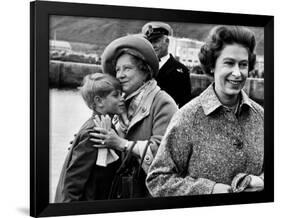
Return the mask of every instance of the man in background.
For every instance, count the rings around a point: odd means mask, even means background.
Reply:
[[[179,107],[181,107],[188,102],[191,98],[191,88],[190,77],[188,68],[174,58],[173,55],[168,53],[169,41],[168,36],[172,36],[173,32],[172,28],[168,24],[161,22],[149,22],[142,27],[142,32],[145,36],[151,43],[159,59],[159,72],[156,78],[157,84],[170,95],[171,95]]]

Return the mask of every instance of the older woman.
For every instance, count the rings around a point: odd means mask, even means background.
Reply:
[[[148,192],[145,186],[145,181],[146,173],[158,149],[160,143],[172,116],[177,110],[177,106],[173,99],[165,92],[158,87],[154,78],[158,71],[159,66],[157,57],[151,44],[144,37],[133,35],[122,37],[115,40],[106,47],[102,56],[102,67],[104,72],[115,76],[120,82],[125,96],[125,102],[127,109],[128,125],[120,119],[117,126],[125,134],[123,138],[117,135],[114,131],[110,131],[100,128],[95,128],[96,132],[92,134],[93,138],[92,140],[101,147],[111,148],[123,151],[132,151],[133,155],[127,166],[128,170],[135,171],[142,159],[142,168],[140,174],[141,187],[139,187],[137,193],[131,193],[127,196],[123,193],[119,193],[121,197],[143,197],[148,196]]]
[[[152,196],[170,196],[210,194],[262,190],[264,186],[263,179],[264,144],[264,115],[263,108],[248,97],[242,89],[248,76],[248,72],[253,69],[255,62],[254,48],[256,43],[254,33],[248,29],[237,26],[218,26],[211,31],[207,42],[203,45],[199,54],[199,58],[204,71],[214,76],[214,82],[199,96],[179,110],[173,117],[153,162],[150,167],[146,182],[148,188]]]

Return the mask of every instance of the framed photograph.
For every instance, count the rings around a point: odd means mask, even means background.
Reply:
[[[274,115],[273,111],[274,99],[274,42],[273,38],[274,17],[267,15],[256,15],[178,10],[87,4],[37,1],[30,3],[30,73],[31,83],[30,127],[30,215],[35,217],[42,216],[55,216],[132,211],[208,206],[270,202],[274,202]],[[199,53],[211,30],[216,26],[237,26],[249,29],[254,33],[256,41],[256,62],[254,67],[249,73],[243,89],[248,96],[264,109],[264,116],[263,174],[264,187],[261,191],[249,192],[210,194],[197,194],[149,195],[145,197],[113,198],[93,200],[67,200],[59,202],[55,200],[56,192],[65,161],[76,139],[76,135],[83,124],[92,114],[79,93],[85,76],[102,71],[102,55],[109,44],[120,37],[132,36],[143,37],[149,42],[145,35],[143,28],[149,22],[159,22],[167,24],[172,30],[172,34],[167,34],[169,41],[168,51],[174,58],[188,69],[190,78],[190,99],[195,99],[214,81],[212,77],[205,75],[200,64]],[[153,26],[148,26],[148,30],[153,32]],[[100,180],[95,181],[100,184]],[[181,69],[177,70],[182,73]]]

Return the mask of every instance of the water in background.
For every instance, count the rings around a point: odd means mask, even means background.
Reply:
[[[68,149],[70,145],[70,141],[74,139],[74,135],[80,128],[85,121],[91,116],[91,112],[84,102],[78,90],[68,90],[50,89],[50,132],[50,187],[50,203],[54,202],[54,196],[60,173],[61,169],[67,153]]]

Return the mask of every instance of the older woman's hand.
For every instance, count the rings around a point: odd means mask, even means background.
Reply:
[[[264,188],[264,181],[261,177],[253,175],[249,175],[251,178],[251,180],[248,186],[244,191],[247,192],[251,192],[262,191]]]
[[[99,127],[94,127],[94,132],[89,134],[91,136],[90,140],[96,144],[92,145],[97,148],[109,148],[117,150],[124,150],[127,140],[120,137],[119,137],[113,129],[107,130],[103,128]]]

